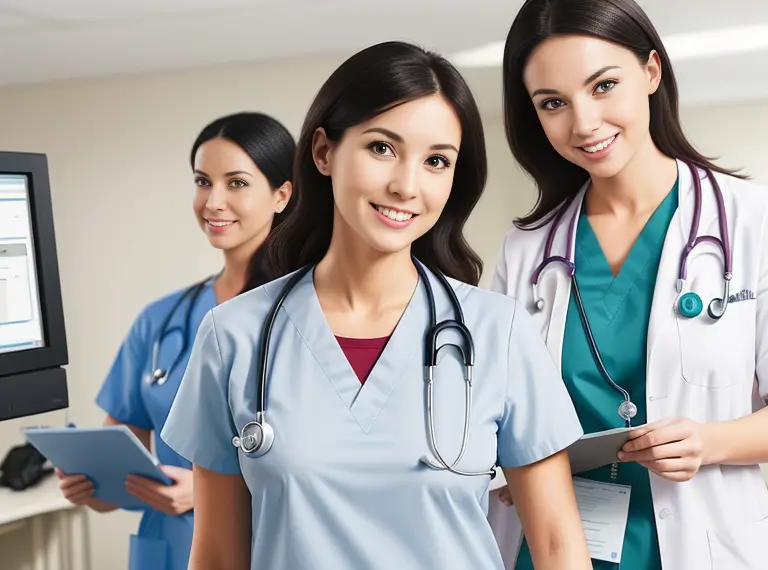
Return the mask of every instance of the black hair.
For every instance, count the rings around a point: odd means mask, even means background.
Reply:
[[[285,274],[306,265],[319,262],[327,251],[332,236],[334,203],[331,179],[318,171],[313,158],[313,135],[321,127],[334,143],[342,139],[347,129],[365,122],[399,105],[424,97],[438,94],[445,98],[457,115],[462,129],[460,156],[456,163],[452,189],[444,209],[435,226],[413,243],[412,254],[433,270],[476,286],[482,273],[482,261],[464,239],[463,227],[483,191],[487,175],[487,161],[482,123],[477,105],[467,84],[455,67],[441,56],[408,43],[393,41],[371,46],[352,56],[336,69],[318,92],[306,116],[298,142],[294,170],[293,200],[295,204],[294,213],[266,239],[268,259],[276,274]]]
[[[237,144],[251,159],[275,191],[287,182],[293,182],[292,169],[296,146],[294,139],[285,126],[275,119],[265,114],[257,112],[240,112],[218,118],[203,128],[191,148],[190,160],[193,170],[197,151],[203,144],[213,139],[222,138]],[[254,254],[250,262],[247,280],[242,292],[255,288],[269,281],[272,277],[267,268],[263,244]],[[294,202],[291,198],[282,212],[275,214],[270,231],[274,231],[291,214]]]
[[[694,148],[685,136],[679,117],[678,88],[669,57],[655,28],[638,4],[632,0],[527,0],[516,16],[507,37],[503,60],[504,117],[507,140],[515,158],[534,180],[538,189],[538,202],[529,214],[516,220],[515,224],[522,229],[531,229],[547,223],[560,206],[570,202],[590,176],[585,170],[564,158],[549,143],[523,81],[524,69],[533,50],[546,39],[555,36],[577,35],[595,37],[621,46],[633,52],[642,65],[646,64],[655,50],[660,60],[662,74],[659,88],[649,97],[650,115],[650,134],[655,145],[665,156],[683,160],[705,169],[744,178],[713,163]]]

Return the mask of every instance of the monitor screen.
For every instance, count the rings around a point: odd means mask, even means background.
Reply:
[[[39,281],[35,251],[32,213],[28,180],[25,175],[4,174],[0,173],[0,353],[17,352],[45,346],[45,342],[40,308]]]

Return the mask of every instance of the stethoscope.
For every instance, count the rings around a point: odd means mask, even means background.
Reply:
[[[463,312],[455,292],[441,272],[434,272],[450,299],[455,318],[437,322],[434,294],[429,280],[420,262],[414,259],[414,263],[427,294],[429,310],[429,324],[425,336],[425,377],[427,392],[427,429],[432,456],[426,455],[419,459],[422,463],[436,470],[448,470],[458,475],[495,477],[495,468],[479,472],[468,472],[455,468],[465,453],[469,437],[471,416],[474,357],[474,344],[472,335],[464,323]],[[464,425],[461,447],[456,459],[448,464],[438,449],[434,425],[433,400],[433,380],[439,351],[446,346],[454,346],[461,352],[464,372],[465,400]],[[271,334],[277,313],[288,295],[313,266],[306,266],[297,272],[286,282],[264,321],[257,375],[256,418],[244,426],[238,436],[233,437],[232,444],[248,455],[259,457],[267,453],[273,445],[275,436],[274,429],[267,421],[265,400],[267,381],[268,354]],[[437,340],[440,333],[450,329],[456,330],[462,338],[462,346],[448,343],[438,346]]]
[[[186,353],[189,346],[188,332],[192,329],[191,318],[197,300],[210,281],[217,276],[207,278],[188,287],[177,300],[166,317],[153,344],[150,368],[151,372],[150,379],[150,384],[154,386],[161,386],[165,384],[171,372],[179,363]],[[165,368],[159,367],[159,354],[162,343],[168,335],[178,331],[182,338],[182,346],[170,367]],[[171,321],[184,300],[189,297],[190,299],[182,326],[169,327]]]
[[[719,247],[723,256],[724,273],[723,277],[724,287],[723,298],[713,298],[707,306],[707,314],[716,322],[724,315],[729,301],[730,282],[732,277],[732,253],[729,239],[724,201],[721,189],[712,172],[707,169],[703,170],[711,181],[717,202],[720,239],[710,235],[698,236],[701,213],[702,190],[697,168],[691,164],[687,164],[692,173],[694,189],[694,214],[687,243],[682,252],[676,288],[678,294],[677,305],[677,313],[684,318],[695,318],[703,311],[703,302],[698,294],[690,291],[683,293],[686,288],[687,268],[687,261],[694,248],[704,242],[713,243]],[[538,283],[544,269],[552,263],[559,263],[567,267],[571,280],[577,307],[593,357],[603,378],[615,389],[621,393],[624,399],[618,409],[618,413],[624,420],[627,427],[631,427],[631,419],[637,415],[638,408],[631,400],[628,392],[614,381],[604,365],[595,341],[584,307],[575,273],[575,257],[573,252],[574,234],[578,212],[574,212],[569,224],[566,257],[552,255],[552,247],[557,229],[568,206],[564,205],[555,217],[546,239],[543,259],[532,274],[531,283],[536,310],[541,311],[544,307],[544,299],[538,295]]]

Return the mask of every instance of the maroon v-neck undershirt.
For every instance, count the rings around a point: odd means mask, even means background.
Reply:
[[[342,350],[361,383],[364,383],[384,349],[390,337],[374,338],[350,338],[335,336]]]

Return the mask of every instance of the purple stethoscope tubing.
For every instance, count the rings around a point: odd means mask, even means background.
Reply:
[[[710,235],[698,236],[701,213],[702,189],[698,168],[694,164],[687,163],[693,177],[694,195],[694,210],[691,227],[687,243],[682,251],[676,287],[678,294],[682,293],[687,275],[687,261],[692,251],[700,244],[707,242],[714,244],[719,247],[723,256],[724,274],[723,298],[713,298],[706,309],[711,319],[718,320],[723,316],[728,305],[732,275],[732,255],[723,195],[720,186],[710,169],[703,169],[711,182],[717,203],[720,238]],[[628,428],[631,424],[631,418],[637,414],[637,407],[631,402],[628,392],[613,380],[603,363],[587,318],[575,274],[575,257],[573,252],[574,234],[578,212],[574,212],[569,222],[566,257],[552,255],[552,251],[555,235],[568,207],[567,202],[555,216],[547,236],[542,260],[532,272],[531,281],[534,304],[538,312],[544,309],[545,301],[538,293],[538,284],[543,271],[552,264],[561,264],[567,268],[574,290],[574,296],[591,351],[602,376],[618,391],[623,395],[624,400],[619,408],[619,414],[625,421]]]

